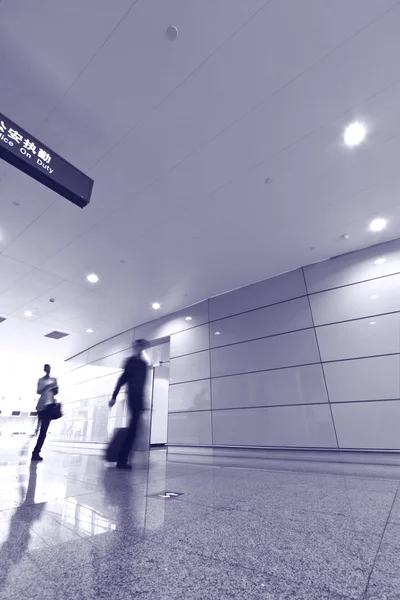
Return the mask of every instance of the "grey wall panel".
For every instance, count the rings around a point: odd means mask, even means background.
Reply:
[[[89,350],[85,350],[85,351],[81,353],[76,356],[65,361],[65,373],[67,373],[71,371],[79,368],[87,364],[88,360],[89,352]]]
[[[199,353],[189,355],[177,358],[172,358],[170,362],[170,384],[192,381],[202,379],[208,379],[210,376],[210,360],[209,351],[204,351]]]
[[[319,356],[315,336],[313,329],[306,330],[224,347],[211,350],[212,377],[214,377],[285,367],[319,362]]]
[[[311,293],[376,278],[379,277],[400,272],[400,239],[392,241],[348,254],[342,255],[332,259],[311,265],[304,269],[308,292]],[[384,264],[375,264],[376,260],[385,259]]]
[[[205,350],[209,348],[209,324],[204,325],[171,335],[170,346],[171,358]]]
[[[325,363],[324,368],[330,402],[344,402],[383,399],[400,399],[400,355],[393,355],[329,363]]]
[[[189,329],[196,326],[204,324],[208,322],[208,301],[204,301],[180,311],[174,313],[134,328],[135,338],[143,338],[151,340],[168,337],[175,333]]]
[[[116,353],[101,359],[99,359],[88,365],[87,368],[89,370],[92,368],[105,367],[108,369],[123,369],[127,360],[132,354],[132,350],[130,347],[129,349],[122,351]]]
[[[213,409],[249,407],[276,405],[317,403],[328,402],[321,364],[308,366],[298,367],[217,378],[212,379],[212,389]]]
[[[340,360],[350,358],[367,357],[400,352],[400,333],[399,324],[400,320],[399,313],[319,327],[316,328],[321,355],[323,361]]]
[[[289,332],[313,326],[309,304],[307,296],[297,299],[227,318],[211,323],[211,346],[215,347],[273,335],[280,333]],[[219,331],[219,335],[214,334]]]
[[[104,341],[89,349],[88,362],[92,362],[117,353],[127,349],[131,350],[134,337],[133,328],[112,338]]]
[[[213,411],[213,426],[214,444],[219,445],[275,446],[294,447],[313,447],[336,448],[336,441],[330,411],[328,405],[311,405],[307,406],[297,406],[269,408],[242,409],[222,411]]]
[[[247,311],[305,295],[306,293],[304,279],[302,271],[298,269],[270,279],[215,297],[210,299],[210,319],[215,320]]]
[[[211,409],[210,380],[207,379],[193,382],[171,385],[169,387],[169,411],[171,412],[193,410],[200,410]]]
[[[390,276],[311,295],[310,299],[315,326],[330,323],[377,315],[400,310],[400,274]]]
[[[170,413],[168,420],[168,443],[172,444],[205,445],[212,445],[211,422],[211,411],[205,411],[203,412]]]
[[[400,449],[400,436],[399,432],[400,414],[400,401],[382,401],[380,402],[352,403],[336,404],[332,405],[333,414],[340,447],[352,449],[379,449],[383,450]]]

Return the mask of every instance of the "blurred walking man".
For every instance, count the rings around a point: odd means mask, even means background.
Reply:
[[[122,386],[127,384],[128,388],[128,405],[130,416],[130,420],[126,436],[121,448],[117,464],[117,468],[131,471],[132,467],[129,463],[129,457],[135,442],[139,422],[144,406],[144,389],[146,381],[148,368],[147,364],[143,358],[142,353],[146,345],[146,341],[142,339],[138,339],[133,344],[134,355],[128,359],[125,365],[124,372],[118,380],[112,398],[109,403],[110,408],[114,406],[118,395]]]

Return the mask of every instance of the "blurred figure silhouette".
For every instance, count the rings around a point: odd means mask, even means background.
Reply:
[[[132,466],[129,463],[129,458],[136,438],[139,422],[144,406],[144,391],[147,375],[148,366],[142,356],[142,352],[146,346],[146,341],[142,339],[138,339],[133,344],[134,355],[127,360],[123,373],[119,378],[109,404],[110,408],[114,407],[118,395],[122,386],[127,384],[128,388],[128,405],[130,416],[130,420],[127,431],[126,437],[123,443],[118,457],[117,468],[122,469],[131,470]]]
[[[44,459],[39,455],[43,446],[52,417],[55,403],[56,402],[55,397],[58,393],[58,388],[57,379],[50,377],[51,368],[49,364],[44,365],[45,376],[38,380],[37,391],[40,396],[36,409],[38,413],[38,420],[40,429],[36,445],[32,454],[32,461],[40,462]]]
[[[108,512],[107,514],[115,524],[118,531],[129,532],[129,536],[137,541],[141,540],[146,529],[146,523],[148,499],[147,497],[148,483],[148,473],[145,481],[141,478],[141,484],[138,489],[137,483],[131,477],[120,479],[120,474],[117,474],[113,468],[107,468],[104,470],[103,481],[104,497],[107,507]],[[116,556],[118,555],[121,541],[116,537]],[[142,494],[142,484],[146,484],[146,493]]]
[[[40,519],[45,504],[43,503],[33,506],[35,497],[37,478],[37,464],[33,462],[30,466],[29,480],[27,490],[25,495],[23,486],[20,487],[20,498],[21,504],[16,510],[10,521],[10,525],[7,539],[0,548],[0,590],[4,590],[8,575],[11,568],[19,563],[28,549],[31,535],[31,529],[34,523]]]

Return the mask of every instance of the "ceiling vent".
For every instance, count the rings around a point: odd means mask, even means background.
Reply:
[[[6,320],[6,318],[0,316],[0,324]]]
[[[68,336],[70,334],[58,331],[55,330],[45,335],[44,337],[56,340],[58,340]]]

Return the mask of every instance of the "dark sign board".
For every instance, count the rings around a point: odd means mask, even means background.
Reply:
[[[0,113],[0,158],[12,165],[80,207],[83,208],[89,203],[94,181],[6,117]]]

